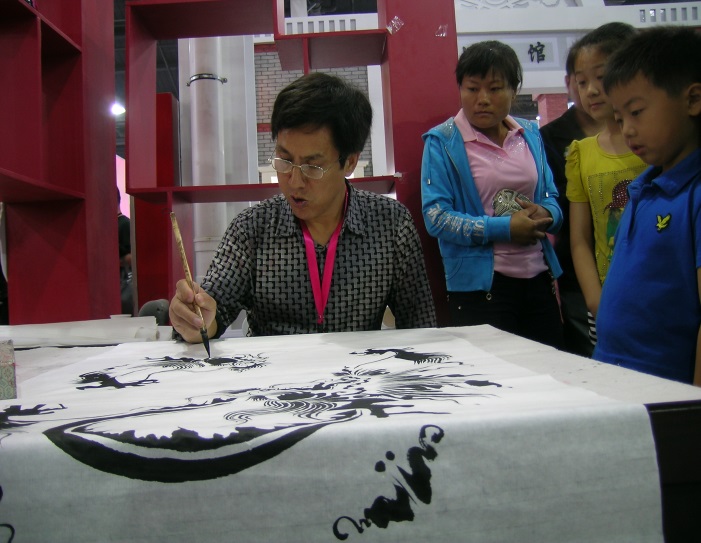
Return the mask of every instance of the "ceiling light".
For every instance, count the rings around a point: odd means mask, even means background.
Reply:
[[[124,114],[126,110],[123,106],[117,103],[114,103],[111,108],[111,112],[114,116],[118,116]]]

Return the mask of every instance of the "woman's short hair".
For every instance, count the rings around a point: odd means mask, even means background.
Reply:
[[[475,43],[464,49],[458,61],[456,69],[456,77],[458,85],[461,85],[465,76],[478,76],[483,78],[490,72],[501,75],[506,81],[510,88],[517,92],[520,88],[523,80],[522,67],[515,52],[510,46],[495,40],[489,40]]]

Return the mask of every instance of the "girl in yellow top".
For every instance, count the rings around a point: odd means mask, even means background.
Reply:
[[[622,23],[608,23],[588,33],[573,46],[576,50],[574,75],[583,106],[592,118],[604,124],[603,130],[598,135],[572,142],[566,162],[567,189],[566,194],[570,204],[570,223],[571,251],[576,274],[590,314],[590,339],[596,344],[595,321],[603,284],[613,252],[616,226],[627,200],[627,185],[648,166],[627,147],[618,125],[614,118],[613,110],[603,89],[602,80],[607,58],[630,37],[636,32],[632,26]]]

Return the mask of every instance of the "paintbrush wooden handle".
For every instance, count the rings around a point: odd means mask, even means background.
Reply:
[[[177,246],[178,246],[186,280],[193,292],[195,295],[194,286],[182,240],[182,238],[175,214],[173,211],[170,214],[174,234]],[[193,299],[193,304],[196,314],[202,320],[202,325],[200,332],[203,344],[207,352],[209,358],[211,355],[207,327],[202,314],[201,309]]]
[[[194,295],[194,286],[183,243],[182,238],[175,214],[173,211],[170,215],[171,220],[176,243],[179,251],[181,260],[185,275],[185,279],[192,290]],[[200,307],[194,302],[194,307],[197,314],[203,322],[203,327],[205,326]]]

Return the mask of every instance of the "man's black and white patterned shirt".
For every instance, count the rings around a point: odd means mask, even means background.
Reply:
[[[392,310],[397,328],[436,327],[436,316],[418,235],[408,210],[396,200],[355,188],[348,184],[349,196],[347,212],[339,239],[328,301],[322,326],[317,324],[317,315],[309,274],[302,230],[283,195],[278,195],[239,213],[230,224],[217,250],[201,286],[217,301],[218,335],[234,321],[242,309],[246,310],[250,335],[264,335],[375,330],[380,329],[386,306]],[[320,278],[326,261],[326,246],[315,245]]]

